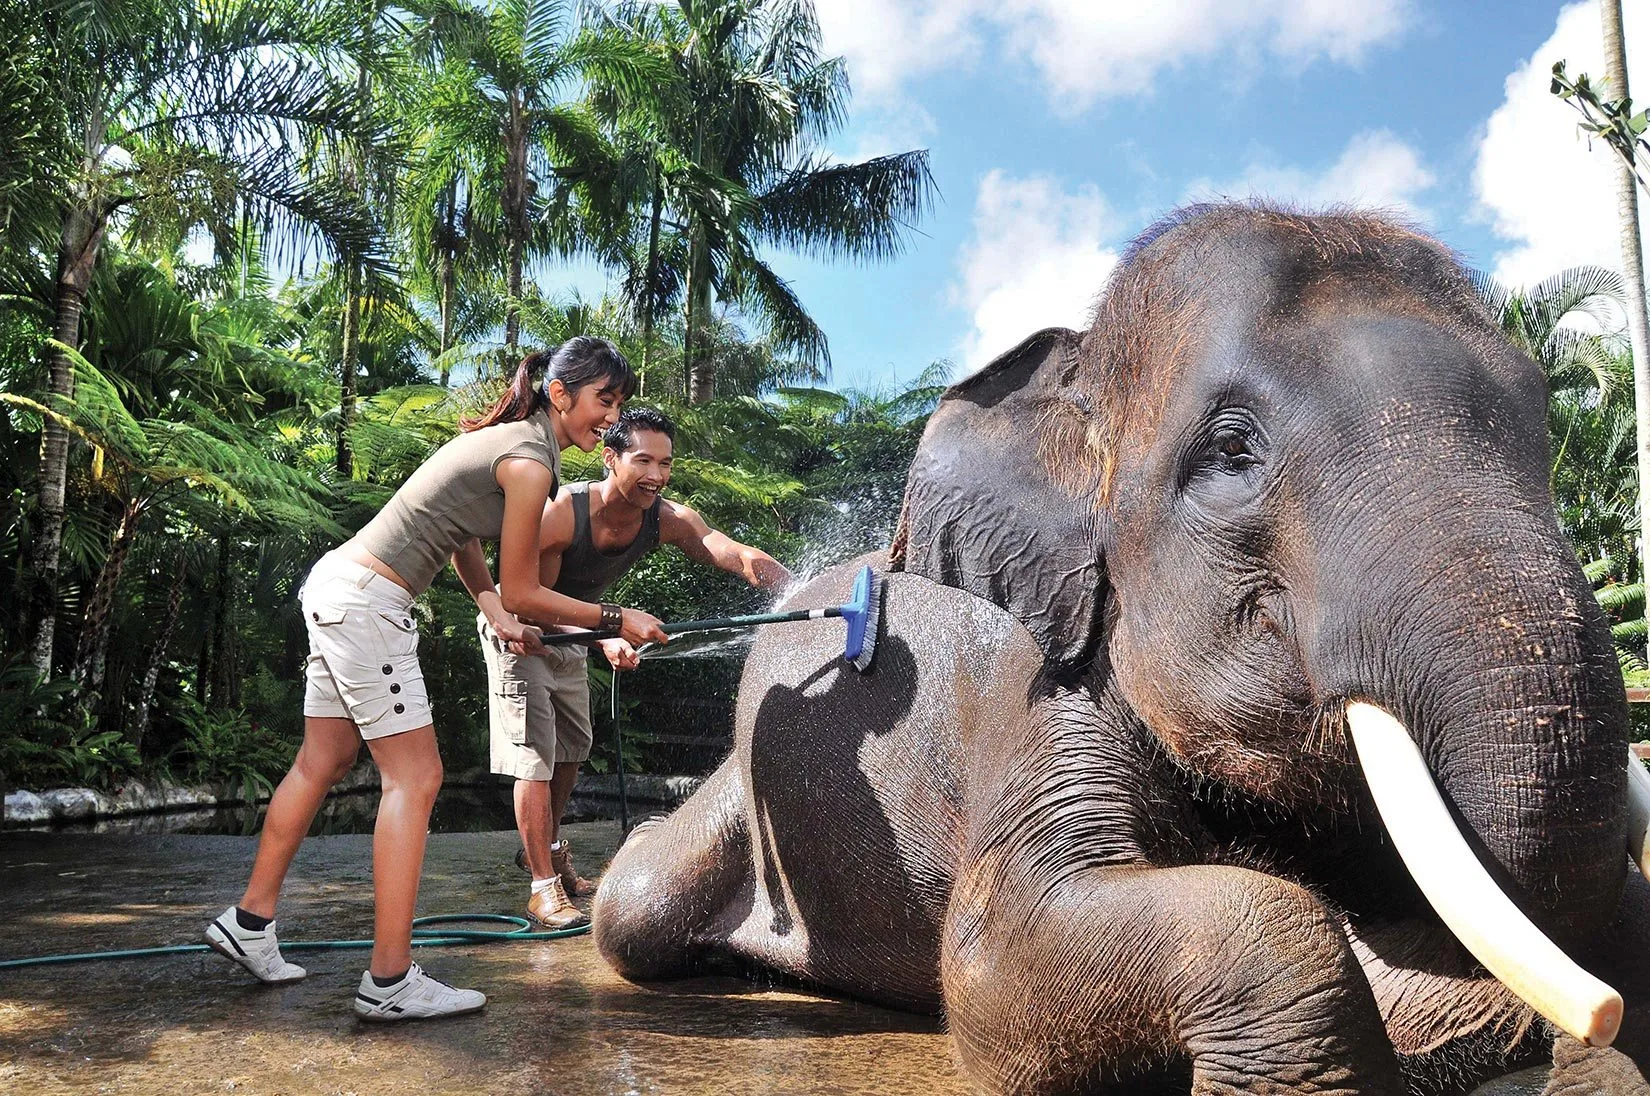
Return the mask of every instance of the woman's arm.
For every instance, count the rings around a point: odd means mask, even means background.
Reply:
[[[544,625],[570,625],[590,629],[601,628],[601,606],[583,602],[546,588],[540,582],[540,530],[552,481],[549,469],[530,458],[510,458],[499,462],[495,476],[506,494],[499,552],[500,591],[504,609],[523,619]],[[621,636],[634,644],[668,641],[657,618],[633,608],[622,609]]]
[[[483,553],[479,539],[473,538],[452,556],[451,562],[462,583],[501,640],[518,653],[543,653],[543,648],[539,641],[540,629],[523,623],[505,610]]]

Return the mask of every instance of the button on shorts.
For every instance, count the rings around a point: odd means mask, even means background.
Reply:
[[[481,613],[476,618],[489,677],[490,771],[519,779],[547,781],[556,763],[582,762],[589,757],[593,741],[586,648],[576,645],[550,647],[547,655],[518,656],[510,653]]]
[[[299,595],[311,648],[306,664],[305,716],[352,719],[364,740],[380,738],[427,726],[433,722],[426,688],[417,656],[418,635],[409,592],[387,578],[335,552],[323,556],[312,569]]]

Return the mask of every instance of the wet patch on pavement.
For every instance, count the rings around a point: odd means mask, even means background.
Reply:
[[[644,988],[622,981],[599,959],[589,935],[557,941],[419,948],[415,956],[433,975],[489,994],[484,1014],[387,1028],[360,1023],[349,1009],[366,951],[294,951],[288,956],[311,971],[304,982],[267,988],[215,954],[190,954],[0,971],[0,1090],[20,1095],[91,1092],[177,1096],[201,1093],[536,1093],[575,1096],[610,1094],[825,1092],[959,1094],[967,1092],[938,1021],[847,1001],[713,977]],[[239,895],[256,845],[249,837],[7,834],[0,839],[0,958],[198,943],[205,923]],[[306,840],[289,877],[279,921],[283,940],[365,938],[371,931],[370,835],[337,835]],[[432,834],[419,904],[421,914],[519,913],[527,898],[526,878],[513,866],[514,833]],[[586,875],[610,858],[620,833],[615,822],[567,827]]]

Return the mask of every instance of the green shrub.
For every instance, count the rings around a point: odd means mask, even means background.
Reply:
[[[296,753],[296,743],[251,721],[241,709],[209,709],[190,697],[183,697],[173,713],[184,728],[184,737],[169,754],[168,763],[174,775],[187,782],[226,785],[243,801],[251,802],[270,796],[276,780],[288,770]]]
[[[13,785],[38,789],[66,785],[110,789],[141,768],[139,752],[118,730],[97,731],[94,714],[87,709],[77,685],[68,678],[42,683],[31,666],[20,655],[0,666],[0,755],[0,776]]]

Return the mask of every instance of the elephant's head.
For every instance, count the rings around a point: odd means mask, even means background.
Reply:
[[[932,418],[910,476],[894,564],[993,599],[1023,619],[1057,669],[1107,677],[1183,769],[1285,807],[1351,801],[1362,794],[1343,715],[1349,700],[1375,703],[1406,725],[1469,842],[1522,908],[1560,938],[1596,928],[1615,910],[1624,881],[1626,703],[1606,625],[1553,513],[1542,372],[1498,334],[1451,254],[1417,233],[1365,215],[1303,216],[1236,205],[1190,208],[1152,229],[1129,250],[1098,303],[1088,332],[1043,331],[951,389]]]

